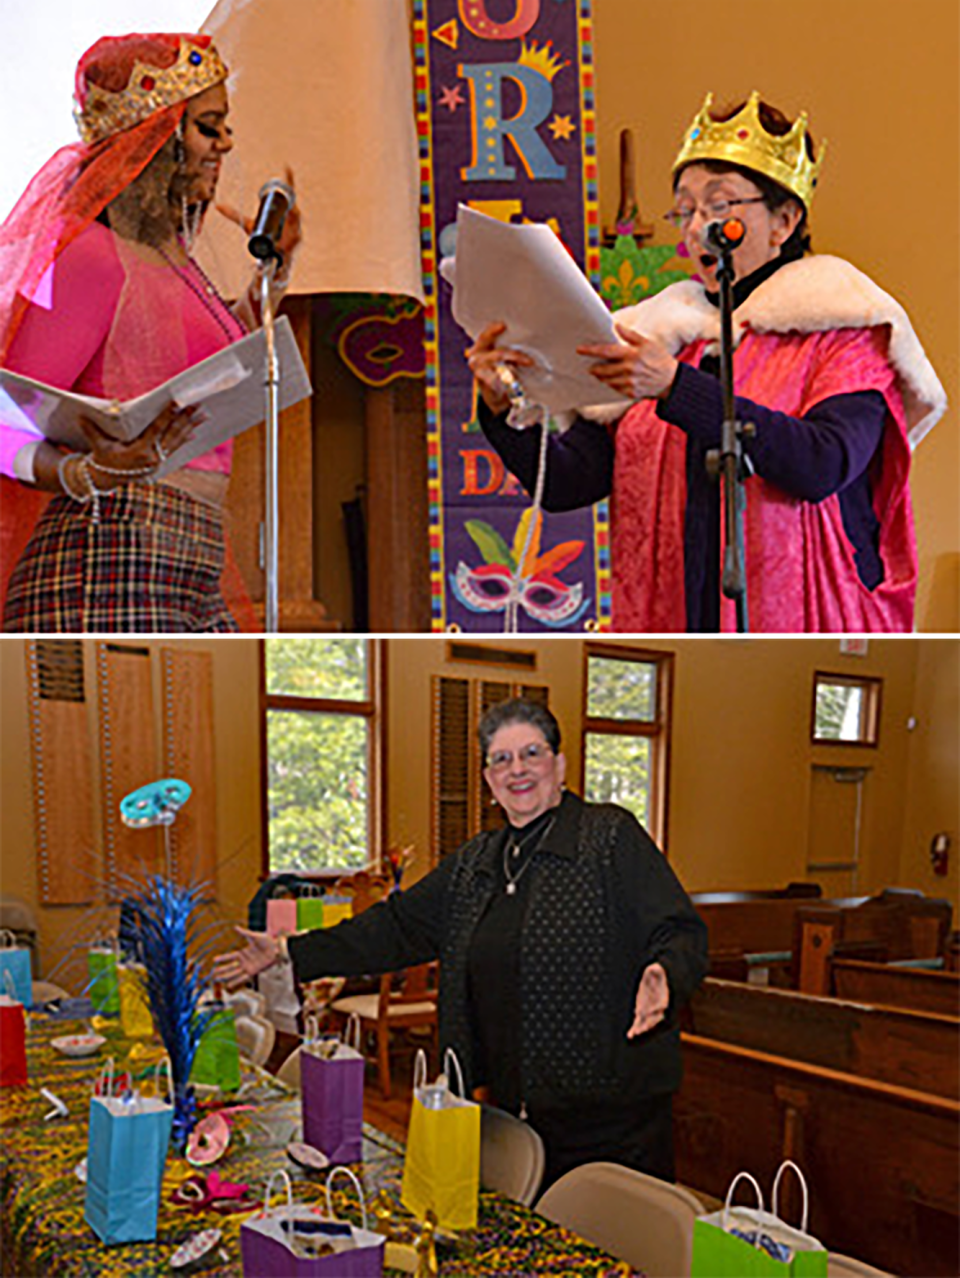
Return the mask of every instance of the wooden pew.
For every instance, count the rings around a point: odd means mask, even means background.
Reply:
[[[810,1188],[809,1230],[832,1251],[860,1257],[885,1271],[916,1278],[956,1277],[960,1269],[960,1102],[950,1098],[694,1034],[683,1033],[684,1080],[674,1105],[677,1179],[721,1199],[735,1174],[746,1168],[767,1188],[783,1158],[791,1158],[802,1167]],[[794,1220],[796,1194],[791,1190],[784,1216]]]
[[[834,956],[829,961],[830,987],[837,997],[862,1003],[877,1004],[940,1014],[947,1017],[960,1017],[960,973],[893,966],[889,964],[862,961]]]
[[[960,1020],[958,1016],[931,1014],[894,1007],[878,1007],[707,978],[682,1013],[682,1029],[703,1038],[713,1039],[882,1082],[960,1100]]]
[[[830,993],[830,961],[833,954],[861,945],[881,945],[884,961],[940,956],[944,953],[952,915],[952,907],[949,901],[925,898],[922,893],[889,889],[848,909],[842,902],[826,902],[800,906],[795,913],[793,948],[794,960],[794,987],[811,994]]]

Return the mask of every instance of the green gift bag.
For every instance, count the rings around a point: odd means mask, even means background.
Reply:
[[[225,1092],[238,1090],[241,1083],[239,1053],[233,1008],[220,1005],[214,1013],[198,1046],[190,1078],[191,1083],[207,1086],[214,1086]]]
[[[723,1210],[696,1218],[694,1224],[691,1278],[827,1278],[827,1252],[820,1242],[807,1233],[808,1202],[806,1182],[799,1168],[788,1159],[779,1168],[774,1180],[770,1213],[764,1210],[762,1192],[755,1178],[746,1172],[739,1172],[730,1183]],[[795,1171],[801,1183],[803,1198],[801,1228],[797,1229],[785,1224],[777,1215],[777,1197],[781,1176],[788,1167]],[[734,1191],[741,1178],[749,1181],[756,1191],[759,1207],[730,1206]]]
[[[307,885],[297,899],[297,930],[301,931],[322,928],[324,924],[324,903],[321,889],[315,885]]]
[[[120,1000],[117,967],[118,962],[116,946],[108,944],[96,944],[88,953],[88,990],[95,1012],[104,1015],[117,1015],[120,1010]]]

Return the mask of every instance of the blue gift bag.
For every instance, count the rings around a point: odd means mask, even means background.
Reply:
[[[32,1003],[32,976],[30,951],[26,948],[18,946],[14,934],[6,928],[0,931],[0,993],[7,993],[28,1008]]]
[[[161,1186],[172,1128],[173,1105],[158,1097],[113,1095],[113,1059],[108,1062],[104,1094],[91,1096],[89,1119],[85,1219],[104,1244],[155,1241]]]

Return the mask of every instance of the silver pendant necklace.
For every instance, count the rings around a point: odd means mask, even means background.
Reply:
[[[531,863],[536,851],[549,834],[556,820],[554,815],[529,850],[523,863],[515,874],[510,873],[510,857],[508,853],[514,857],[518,857],[524,849],[522,841],[512,840],[504,844],[502,856],[504,875],[506,882],[505,890],[507,895],[515,895],[517,891],[517,884]]]

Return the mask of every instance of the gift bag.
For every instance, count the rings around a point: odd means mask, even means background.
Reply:
[[[91,998],[95,1012],[104,1015],[117,1015],[120,1010],[119,989],[117,972],[118,964],[117,944],[114,940],[95,944],[88,952],[88,984],[87,991]]]
[[[808,1203],[806,1182],[798,1166],[787,1159],[780,1167],[774,1180],[770,1213],[764,1211],[762,1192],[756,1180],[747,1172],[739,1172],[730,1184],[723,1209],[698,1218],[694,1222],[691,1278],[827,1278],[827,1252],[819,1241],[807,1234]],[[802,1188],[803,1202],[800,1230],[787,1225],[777,1216],[777,1195],[782,1174],[789,1168],[797,1174]],[[758,1208],[732,1207],[731,1202],[735,1187],[741,1179],[749,1181],[756,1190]]]
[[[318,1038],[315,1017],[308,1018],[308,1035],[300,1054],[302,1109],[304,1141],[322,1151],[333,1164],[357,1162],[362,1158],[363,1093],[365,1064],[360,1047],[360,1019],[354,1015],[350,1018],[345,1039],[349,1039],[352,1025],[354,1033],[354,1047],[336,1037]]]
[[[2,993],[0,997],[0,1088],[27,1084],[26,1046],[25,1042],[26,1020],[24,1004],[7,993]]]
[[[297,900],[292,897],[277,897],[268,899],[266,905],[267,933],[274,938],[281,934],[292,935],[297,931]]]
[[[304,931],[324,927],[325,910],[324,899],[321,888],[314,884],[309,884],[302,888],[296,902],[297,916],[297,931]]]
[[[27,1008],[32,1004],[32,980],[31,957],[29,949],[18,945],[14,933],[8,929],[0,929],[0,988],[4,993],[8,993]],[[14,989],[8,988],[11,982]]]
[[[154,1027],[147,994],[146,971],[142,965],[120,963],[117,969],[121,1024],[124,1034],[130,1038],[148,1038],[152,1036]]]
[[[334,926],[342,920],[351,918],[353,913],[352,900],[349,896],[327,895],[323,901],[323,916],[322,927],[327,928]]]
[[[443,1059],[445,1071],[455,1065],[458,1080],[459,1096],[448,1088],[448,1074],[441,1074],[433,1085],[426,1085],[426,1056],[422,1049],[417,1054],[414,1073],[414,1090],[402,1180],[401,1202],[421,1221],[432,1208],[440,1229],[466,1229],[476,1227],[478,1205],[480,1142],[480,1106],[465,1097],[462,1073],[455,1053],[448,1048]]]
[[[327,1178],[327,1219],[315,1207],[294,1204],[289,1174],[283,1170],[274,1173],[267,1185],[263,1212],[245,1220],[240,1228],[241,1252],[244,1278],[378,1278],[382,1275],[385,1237],[369,1230],[366,1208],[361,1187],[355,1175],[346,1168],[335,1168]],[[362,1228],[334,1218],[330,1186],[336,1175],[346,1175],[357,1189],[362,1209]],[[286,1183],[287,1203],[278,1207],[270,1207],[271,1188],[278,1175]]]
[[[210,1020],[197,1048],[190,1076],[190,1083],[218,1087],[225,1092],[238,1090],[241,1084],[241,1075],[234,1009],[217,1003]]]
[[[173,1121],[173,1089],[169,1058],[164,1059],[169,1087],[169,1101],[159,1098],[161,1065],[156,1068],[157,1096],[148,1098],[132,1091],[118,1096],[113,1081],[113,1058],[104,1066],[102,1094],[91,1096],[89,1116],[85,1218],[103,1244],[155,1241],[160,1192]]]

